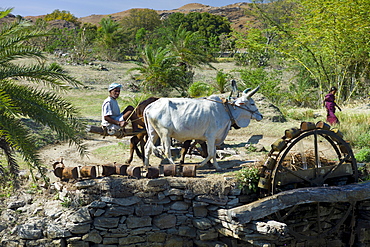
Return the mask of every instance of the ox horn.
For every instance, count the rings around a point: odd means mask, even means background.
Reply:
[[[245,97],[249,98],[253,96],[259,89],[259,86],[256,87],[256,88],[251,91],[249,91],[250,89],[247,91],[249,93],[244,92],[246,93]]]
[[[244,90],[243,93],[243,94],[247,94],[251,89],[252,88],[248,88]]]

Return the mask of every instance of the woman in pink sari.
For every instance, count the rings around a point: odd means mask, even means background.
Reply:
[[[341,108],[335,103],[335,93],[337,92],[337,88],[336,87],[332,87],[329,92],[325,97],[324,102],[324,106],[326,107],[327,113],[327,122],[331,123],[330,124],[330,125],[339,124],[339,121],[335,114],[335,107],[339,107],[338,108],[341,112]]]

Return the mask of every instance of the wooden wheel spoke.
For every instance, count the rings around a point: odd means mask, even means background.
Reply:
[[[349,154],[348,154],[342,159],[341,159],[339,163],[331,168],[323,177],[324,180],[326,180],[329,175],[333,173],[346,161],[349,156]]]
[[[281,168],[297,177],[303,180],[304,181],[305,181],[311,184],[312,182],[312,180],[310,180],[300,175],[296,172],[286,167],[282,166],[281,167]]]

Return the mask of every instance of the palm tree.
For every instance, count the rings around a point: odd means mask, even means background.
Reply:
[[[72,105],[56,93],[66,89],[68,83],[76,86],[81,83],[64,73],[59,65],[56,64],[46,65],[44,56],[38,48],[27,44],[30,39],[47,35],[45,32],[30,29],[28,22],[20,20],[10,23],[1,25],[0,30],[0,147],[4,152],[7,159],[7,168],[0,163],[0,178],[10,177],[16,184],[18,171],[18,165],[14,156],[15,151],[19,152],[24,161],[28,164],[31,172],[35,169],[43,174],[42,164],[37,153],[37,148],[34,140],[20,120],[23,118],[28,118],[33,120],[38,123],[48,126],[58,134],[62,140],[68,140],[71,144],[75,144],[83,156],[85,149],[81,142],[80,135],[83,129],[83,125],[77,116],[77,110]],[[35,63],[28,65],[23,65],[17,61],[20,58],[30,58],[35,59]],[[0,12],[0,18],[4,17],[12,11],[12,9],[7,9]],[[18,84],[16,79],[26,79],[29,83]]]
[[[178,57],[179,61],[183,64],[188,68],[191,69],[191,67],[197,67],[202,65],[206,65],[210,66],[211,56],[207,52],[204,46],[206,40],[200,36],[199,32],[194,32],[188,31],[180,25],[176,31],[170,33],[167,37],[169,41],[168,47],[173,55]]]
[[[194,67],[199,67],[203,65],[207,65],[213,69],[215,69],[210,63],[212,58],[208,53],[204,45],[206,40],[200,36],[199,32],[194,32],[188,31],[180,25],[176,31],[172,32],[171,31],[167,37],[169,42],[168,47],[172,55],[176,57],[178,61],[178,65],[177,66],[181,69],[181,73],[177,73],[177,78],[170,85],[181,85],[182,95],[184,96],[187,91],[188,87],[193,83]]]
[[[100,22],[99,23],[101,26],[98,30],[101,36],[99,40],[100,44],[104,47],[102,53],[105,54],[106,58],[108,59],[112,59],[114,54],[116,51],[113,49],[116,43],[115,36],[116,31],[119,29],[119,24],[113,20],[109,15],[107,18],[102,18]]]
[[[157,92],[165,96],[168,92],[170,88],[169,87],[168,79],[170,71],[177,68],[173,64],[173,58],[170,54],[168,49],[164,48],[154,48],[150,45],[146,45],[143,49],[141,55],[142,62],[138,62],[136,63],[138,67],[133,68],[127,71],[130,72],[136,70],[140,72],[140,76],[136,77],[143,83],[139,86],[146,92]]]

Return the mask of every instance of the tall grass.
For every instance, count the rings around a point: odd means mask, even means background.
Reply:
[[[351,113],[339,112],[337,115],[340,120],[339,130],[344,134],[345,140],[350,142],[353,146],[359,149],[364,148],[370,148],[370,113],[357,113],[355,112]]]

